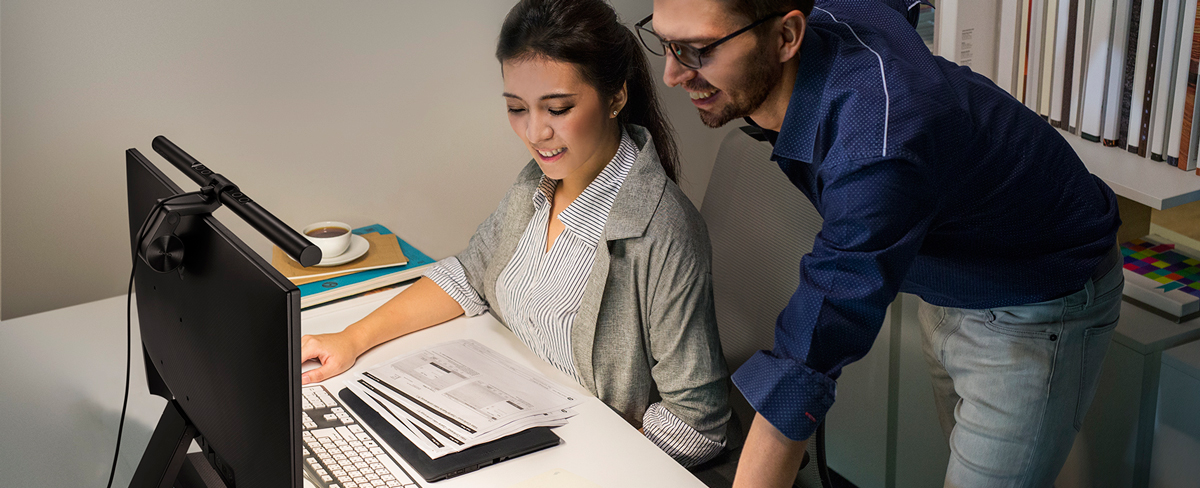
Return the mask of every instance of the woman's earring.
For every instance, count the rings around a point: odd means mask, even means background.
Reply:
[[[617,117],[618,113],[618,111],[613,111],[612,114],[613,117]]]

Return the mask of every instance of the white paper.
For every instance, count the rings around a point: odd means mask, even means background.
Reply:
[[[433,459],[537,426],[562,426],[574,413],[570,408],[582,402],[577,394],[556,384],[473,340],[456,340],[393,358],[347,380],[346,385]]]

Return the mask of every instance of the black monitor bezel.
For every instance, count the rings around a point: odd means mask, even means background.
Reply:
[[[186,244],[183,265],[180,270],[160,274],[141,262],[135,272],[138,319],[147,378],[152,393],[177,402],[187,419],[196,427],[214,467],[240,486],[299,488],[303,487],[301,444],[300,291],[211,214],[183,217],[175,234]],[[127,150],[127,189],[131,241],[156,200],[184,192],[136,149]]]

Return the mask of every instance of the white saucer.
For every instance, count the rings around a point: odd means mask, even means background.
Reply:
[[[323,267],[341,265],[354,260],[362,256],[368,251],[370,246],[369,241],[359,235],[351,235],[350,243],[346,251],[339,255],[327,257],[323,257],[321,261],[313,266]]]

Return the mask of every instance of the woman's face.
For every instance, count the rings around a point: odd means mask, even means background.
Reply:
[[[583,80],[573,64],[541,57],[502,62],[504,91],[511,127],[527,146],[543,173],[552,179],[561,180],[575,176],[594,178],[612,157],[618,132],[612,112],[621,108],[619,102],[612,100],[602,100],[597,90]]]

